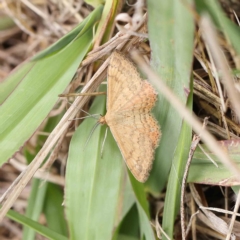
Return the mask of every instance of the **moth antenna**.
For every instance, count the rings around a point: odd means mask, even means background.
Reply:
[[[88,112],[82,109],[79,110],[81,111],[88,115],[88,117],[92,117],[98,120],[100,115],[101,114],[91,114]],[[96,117],[97,116],[99,117]]]
[[[70,121],[76,120],[83,119],[90,117],[91,117],[97,120],[99,119],[100,114],[91,114],[88,112],[84,110],[79,108],[79,110],[83,112],[89,116],[87,116],[79,118],[70,119]],[[68,101],[68,104],[71,105],[72,103]]]
[[[89,141],[93,134],[93,133],[95,130],[100,124],[100,122],[97,122],[93,127],[90,133],[86,142],[84,146],[84,150],[87,145]]]
[[[91,115],[91,113],[89,116],[85,116],[80,118],[69,119],[72,121],[73,120],[77,120],[82,119],[91,118],[91,117],[97,120],[99,119],[100,114],[95,114]],[[97,118],[97,116],[98,116],[98,117]]]

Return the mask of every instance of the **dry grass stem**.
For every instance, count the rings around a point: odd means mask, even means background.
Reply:
[[[187,178],[190,166],[193,156],[194,153],[200,141],[200,135],[194,135],[189,153],[188,159],[186,165],[182,181],[181,190],[181,203],[180,209],[181,221],[182,239],[185,240],[187,235],[187,233],[185,227],[185,219],[184,202],[185,190],[186,188]],[[207,124],[208,119],[206,118],[205,117],[203,125],[203,129],[205,129]]]
[[[65,186],[65,182],[64,177],[58,176],[60,175],[53,174],[50,172],[44,170],[44,168],[40,168],[42,169],[38,169],[37,171],[34,175],[35,178],[37,178],[41,179],[45,181],[51,182],[61,186]],[[9,162],[12,166],[20,172],[24,172],[27,168],[28,166],[17,161],[13,158],[9,160]]]
[[[228,226],[225,221],[224,221],[211,212],[205,209],[201,209],[204,214],[203,214],[200,212],[198,216],[199,219],[202,219],[202,222],[208,226],[216,231],[221,233],[222,234],[227,235],[228,231]],[[193,184],[190,184],[190,189],[193,197],[195,201],[199,208],[203,205],[201,201],[201,199],[196,189]]]
[[[221,82],[223,83],[228,94],[228,96],[239,118],[240,118],[240,97],[236,90],[234,86],[234,83],[231,74],[229,70],[230,68],[227,61],[226,60],[225,56],[223,54],[218,42],[216,32],[213,26],[209,17],[206,16],[202,18],[201,23],[200,23],[204,32],[203,33],[204,38],[206,42],[209,47],[209,50],[212,56],[218,70],[218,74],[219,72],[221,77]]]

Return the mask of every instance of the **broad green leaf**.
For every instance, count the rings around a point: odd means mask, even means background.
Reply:
[[[119,150],[109,130],[104,146],[103,155],[101,159],[101,150],[106,128],[105,126],[99,126],[95,130],[91,138],[86,146],[85,145],[92,128],[97,121],[94,119],[86,119],[79,127],[74,134],[71,141],[67,163],[65,197],[66,213],[69,225],[70,239],[92,239],[111,239],[115,225],[115,220],[118,213],[118,206],[123,178],[123,161]],[[90,113],[94,114],[99,113],[105,113],[105,102],[103,96],[99,96],[95,100],[91,108]]]
[[[191,67],[192,63],[193,47],[194,22],[192,16],[192,15],[186,7],[186,4],[192,2],[190,0],[185,3],[181,1],[160,1],[148,0],[147,4],[148,10],[148,17],[149,39],[152,52],[152,66],[159,75],[167,84],[182,102],[186,104],[189,88]],[[174,155],[175,150],[177,146],[182,123],[182,119],[174,108],[159,94],[159,101],[155,109],[156,115],[160,123],[162,131],[162,138],[158,149],[157,149],[155,161],[153,167],[147,186],[153,194],[157,194],[162,190],[166,183]]]
[[[2,164],[10,158],[24,143],[34,132],[44,119],[56,103],[58,96],[66,87],[74,75],[79,65],[91,46],[93,37],[93,28],[96,22],[101,16],[101,12],[102,8],[98,8],[89,15],[87,19],[95,19],[90,23],[86,19],[85,23],[89,25],[87,30],[83,26],[84,32],[83,34],[79,33],[75,39],[74,39],[56,54],[52,54],[48,57],[42,58],[37,60],[29,67],[24,66],[24,71],[18,70],[19,83],[0,107],[0,120],[1,124],[0,133],[0,145],[1,151],[0,164]],[[16,84],[16,79],[13,84]]]
[[[3,103],[10,94],[14,91],[18,84],[22,83],[21,82],[31,69],[34,65],[34,63],[32,62],[26,62],[28,63],[24,63],[19,66],[13,71],[11,73],[5,80],[0,83],[0,104],[4,104]]]

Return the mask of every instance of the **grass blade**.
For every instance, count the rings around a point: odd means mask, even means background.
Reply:
[[[123,168],[123,161],[119,150],[110,132],[108,133],[103,152],[103,158],[101,158],[101,149],[106,127],[100,126],[96,129],[87,146],[84,147],[89,134],[96,121],[95,119],[86,119],[79,127],[76,131],[71,141],[68,160],[67,163],[65,196],[66,210],[68,220],[71,239],[111,239],[115,225],[115,220],[118,209],[117,205],[120,194],[120,188],[122,184]],[[100,96],[95,99],[90,112],[93,113],[101,113],[105,112],[105,104],[104,97]]]
[[[19,82],[17,86],[0,107],[0,120],[1,124],[0,137],[0,146],[1,150],[0,165],[7,161],[24,143],[34,132],[41,123],[46,117],[57,101],[59,93],[63,92],[67,85],[74,75],[79,65],[91,46],[93,35],[93,27],[96,20],[100,18],[102,8],[99,8],[92,13],[87,19],[94,19],[88,27],[88,29],[84,28],[84,34],[78,33],[77,37],[56,54],[52,54],[47,57],[35,61],[30,70],[23,76],[22,71],[18,72]]]
[[[149,30],[149,38],[152,51],[152,65],[155,70],[174,92],[183,103],[186,103],[189,90],[190,76],[192,61],[193,44],[194,24],[191,14],[182,1],[160,1],[148,0],[148,11],[149,20],[148,24]],[[165,186],[169,173],[170,168],[172,164],[173,155],[177,145],[182,124],[182,119],[174,108],[159,94],[159,101],[155,109],[156,115],[162,127],[162,138],[156,153],[156,160],[154,163],[153,170],[147,183],[149,189],[153,194],[158,194]]]

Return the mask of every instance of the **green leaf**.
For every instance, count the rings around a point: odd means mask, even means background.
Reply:
[[[86,119],[79,127],[74,134],[71,141],[67,163],[66,176],[65,202],[66,206],[66,213],[69,225],[70,239],[92,239],[111,239],[115,225],[115,219],[118,213],[118,209],[117,205],[119,201],[124,172],[122,158],[119,150],[110,132],[108,134],[104,145],[103,156],[101,159],[101,150],[106,128],[105,126],[99,126],[95,130],[91,138],[86,146],[85,145],[92,128],[97,121],[93,119]],[[105,101],[103,95],[96,98],[91,108],[90,113],[101,113],[105,112]]]
[[[60,190],[59,186],[37,179],[33,179],[31,186],[31,192],[27,205],[26,216],[33,220],[37,221],[39,220],[40,214],[44,212],[47,222],[47,226],[53,230],[54,230],[60,234],[68,235],[66,222],[64,216],[62,203],[63,201],[63,191]],[[61,118],[63,114],[59,114],[48,121],[44,128],[44,132],[51,132]],[[23,235],[23,239],[35,239],[35,229],[32,229],[27,226],[24,226]],[[28,163],[30,163],[35,155],[30,153],[32,152],[27,151],[27,146],[24,152]],[[38,136],[37,146],[35,151],[41,147],[47,136]]]
[[[112,240],[118,240],[122,238],[120,236],[124,235],[124,237],[128,235],[132,236],[136,229],[137,227],[139,230],[139,221],[138,214],[136,206],[136,198],[131,185],[129,178],[126,178],[124,182],[121,187],[121,197],[119,201],[118,205],[120,205],[121,209],[118,213],[116,217],[116,223],[119,223],[118,227],[115,230]],[[137,220],[129,226],[129,219],[133,220],[133,219]],[[141,232],[138,232],[137,236],[139,236]]]
[[[1,124],[0,135],[0,148],[1,150],[0,165],[9,159],[24,143],[34,132],[46,117],[55,104],[58,98],[58,96],[66,87],[74,75],[79,65],[91,46],[93,37],[93,28],[96,20],[100,18],[102,7],[97,9],[89,15],[87,19],[95,19],[90,23],[86,19],[85,23],[88,24],[88,29],[82,27],[83,33],[79,32],[77,37],[57,53],[49,55],[49,57],[42,58],[34,62],[31,66],[24,66],[24,70],[18,69],[14,78],[15,88],[0,107],[0,120]],[[16,85],[16,79],[18,76],[18,85]]]
[[[148,0],[148,17],[149,37],[152,54],[152,65],[155,70],[184,104],[186,104],[189,88],[191,67],[192,63],[193,47],[194,23],[192,15],[186,7],[186,4],[192,2],[187,0],[185,4],[181,1],[160,1]],[[162,138],[156,153],[156,159],[153,166],[153,169],[147,184],[148,189],[154,194],[158,194],[165,186],[174,155],[175,150],[177,146],[182,124],[182,119],[174,108],[159,94],[159,101],[155,109],[156,115],[160,123],[162,131]]]
[[[14,92],[14,91],[18,84],[22,83],[21,82],[27,74],[30,71],[34,64],[33,62],[26,62],[28,63],[24,63],[19,66],[13,71],[11,73],[4,81],[0,83],[0,104],[4,104],[3,103],[12,92]]]
[[[46,194],[47,185],[49,185],[45,182],[44,184],[41,180],[37,179],[33,179],[32,184],[31,192],[26,212],[25,216],[33,220],[38,221],[39,219],[40,214],[41,214],[43,209],[44,201]],[[34,228],[30,228],[26,225],[23,230],[23,239],[28,240],[35,239],[35,232]]]
[[[154,233],[151,225],[150,220],[149,208],[147,200],[145,191],[144,190],[144,185],[136,180],[130,172],[129,170],[129,175],[133,189],[134,192],[136,197],[136,201],[139,217],[140,229],[141,235],[141,239],[144,237],[149,240],[154,239],[155,239]]]
[[[33,229],[36,229],[34,230],[48,239],[57,240],[67,240],[68,238],[46,227],[41,224],[26,217],[12,210],[9,210],[7,214],[7,217],[11,218],[10,219],[29,227]]]
[[[51,229],[65,236],[68,236],[68,231],[66,222],[65,218],[63,202],[64,202],[63,195],[63,190],[58,186],[54,184],[50,183],[48,183],[48,185],[45,202],[44,205],[44,211],[47,221],[47,226]]]
[[[139,222],[139,218],[138,211],[136,205],[137,204],[133,204],[129,211],[123,219],[121,223],[120,224],[119,229],[114,233],[118,233],[113,237],[113,240],[130,239],[134,238],[135,239],[139,239],[140,235]],[[128,223],[131,222],[131,224]]]

